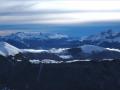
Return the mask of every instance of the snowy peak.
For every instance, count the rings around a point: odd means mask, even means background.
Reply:
[[[13,56],[21,52],[22,51],[17,48],[5,42],[0,42],[0,55],[4,56],[8,56],[12,55]]]

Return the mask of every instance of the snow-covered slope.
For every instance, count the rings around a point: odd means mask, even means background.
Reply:
[[[101,46],[89,45],[84,45],[80,47],[82,50],[82,52],[90,54],[94,52],[94,53],[98,53],[106,51],[111,52],[116,52],[120,53],[120,49],[109,48],[99,47]]]
[[[0,42],[0,55],[5,56],[13,55],[11,56],[13,56],[21,52],[21,50],[5,42]]]
[[[95,52],[96,53],[101,52],[107,49],[105,49],[105,48],[93,45],[84,45],[82,46],[81,47],[82,51],[85,53],[90,53],[88,54]]]
[[[65,53],[68,48],[61,48],[55,49],[57,48],[53,48],[48,51],[51,53],[57,53],[55,54]]]
[[[107,30],[109,31],[106,31],[99,33],[95,35],[91,35],[85,38],[81,38],[81,40],[80,40],[82,44],[90,44],[100,46],[107,48],[119,48],[120,50],[120,32],[115,32],[111,30]]]

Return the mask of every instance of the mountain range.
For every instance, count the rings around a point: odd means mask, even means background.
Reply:
[[[19,32],[0,37],[0,41],[8,42],[8,43],[21,49],[42,49],[40,48],[44,49],[57,48],[69,48],[78,47],[82,45],[94,45],[103,47],[108,48],[113,48],[120,49],[120,32],[116,32],[112,30],[106,30],[108,31],[101,32],[97,34],[84,37],[79,38],[75,39],[77,38],[72,38],[72,36],[70,36],[58,33],[54,34],[50,33],[32,32]]]
[[[30,60],[31,59],[36,59],[41,60],[46,59],[59,60],[63,60],[88,59],[119,59],[120,57],[120,32],[115,32],[111,30],[106,30],[108,31],[101,32],[95,35],[91,35],[86,37],[81,37],[80,39],[76,39],[71,37],[70,36],[58,33],[54,34],[49,33],[33,32],[19,32],[0,37],[0,55],[5,56],[11,56],[15,54],[15,55],[21,53],[22,55],[22,56],[26,57]]]
[[[119,61],[120,57],[120,50],[118,49],[114,49],[106,48],[98,46],[92,45],[85,45],[73,48],[61,48],[55,49],[57,48],[52,48],[47,50],[43,49],[35,50],[37,49],[20,49],[14,46],[9,44],[6,42],[0,42],[0,55],[6,58],[11,59],[17,61],[21,61],[25,60],[34,62],[37,63],[35,62],[41,63],[39,62],[43,61],[41,62],[46,61],[45,63],[52,61],[50,60],[55,61],[52,63],[56,63],[56,61],[60,61],[57,63],[63,62],[74,61],[78,60],[76,61],[84,61],[88,60],[91,61],[95,60],[96,61],[111,60],[118,59]]]
[[[86,37],[82,37],[78,39],[73,38],[69,36],[61,34],[40,33],[22,32],[14,33],[9,35],[3,36],[0,37],[0,90],[75,90],[104,90],[106,89],[119,90],[120,86],[119,84],[120,80],[119,75],[120,77],[120,39],[119,41],[120,36],[120,32],[116,32],[109,30],[108,31],[102,32],[95,35],[91,35]]]

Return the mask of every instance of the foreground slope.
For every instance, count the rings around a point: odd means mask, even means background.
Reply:
[[[0,62],[0,89],[3,90],[7,90],[4,88],[7,88],[9,90],[119,90],[120,88],[120,62],[116,60],[112,61],[108,61],[94,62],[93,61],[89,62],[77,62],[73,63],[49,64],[32,64],[28,62],[24,61],[22,62],[18,62],[14,65],[4,60]]]

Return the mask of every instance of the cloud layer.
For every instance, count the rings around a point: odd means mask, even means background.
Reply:
[[[64,24],[81,23],[91,22],[100,21],[120,21],[120,1],[116,0],[0,0],[1,3],[0,8],[0,24],[16,23],[19,24]]]

